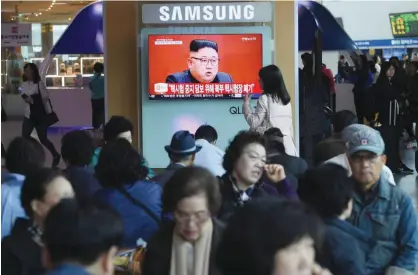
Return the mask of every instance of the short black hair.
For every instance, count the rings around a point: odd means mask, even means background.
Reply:
[[[47,188],[50,183],[55,179],[59,177],[64,177],[60,170],[55,168],[42,168],[35,170],[31,171],[26,177],[22,186],[21,193],[21,204],[26,214],[29,218],[33,218],[33,210],[30,203],[34,200],[42,201],[46,193]]]
[[[75,130],[77,131],[72,131],[64,135],[61,142],[61,154],[63,158],[68,164],[76,166],[85,166],[89,165],[91,161],[94,154],[95,148],[93,139],[90,134],[85,131],[79,130]]]
[[[96,62],[93,67],[94,72],[97,73],[103,73],[104,69],[104,67],[103,63],[99,62]]]
[[[292,100],[288,92],[284,81],[283,76],[279,68],[275,65],[269,65],[264,67],[259,70],[259,76],[263,84],[263,93],[271,96],[274,101],[280,101],[283,105],[287,105]]]
[[[104,253],[108,252],[111,247],[120,247],[124,234],[122,221],[118,214],[106,206],[92,203],[81,205],[74,199],[63,199],[60,203],[51,209],[46,218],[44,224],[43,240],[49,253],[51,262],[55,265],[68,262],[75,263],[85,266],[92,265]]]
[[[195,153],[179,154],[168,153],[169,158],[172,163],[179,163],[184,162],[190,160]]]
[[[276,127],[272,127],[268,129],[264,132],[265,137],[266,136],[272,136],[281,137],[283,138],[284,136],[282,132],[279,128]]]
[[[223,163],[223,167],[227,173],[231,173],[233,170],[236,163],[241,156],[244,148],[249,144],[254,143],[260,144],[265,147],[266,145],[266,140],[264,136],[259,133],[252,131],[240,131],[233,139],[230,143],[225,152]]]
[[[317,245],[321,240],[321,234],[322,228],[321,223],[317,216],[310,209],[299,202],[270,197],[268,198],[252,200],[239,209],[229,222],[220,242],[218,247],[216,260],[219,268],[222,274],[238,274],[243,275],[266,274],[272,274],[274,266],[274,259],[276,252],[297,242],[305,237],[311,237]]]
[[[106,142],[117,139],[120,134],[128,131],[133,132],[133,125],[130,120],[122,116],[112,116],[109,120],[105,125],[103,131],[103,137]]]
[[[212,215],[212,216],[216,214],[220,206],[221,197],[219,189],[219,182],[215,176],[211,172],[204,168],[200,167],[187,167],[176,170],[164,187],[162,196],[163,210],[164,213],[171,213],[175,211],[178,204],[182,199],[203,193],[206,196],[208,204],[208,208]]]
[[[348,177],[346,169],[336,164],[323,164],[321,166],[307,170],[303,176],[299,180],[298,194],[300,199],[312,207],[324,218],[330,218],[337,217],[343,213],[347,208],[349,201],[353,198],[354,186],[352,180]]]
[[[268,154],[276,154],[274,153],[286,154],[285,147],[283,142],[283,138],[278,137],[274,136],[266,136],[267,141],[266,144],[266,150]]]
[[[35,63],[27,63],[24,65],[24,69],[28,68],[28,67],[32,70],[33,74],[33,83],[39,83],[41,80],[41,78],[38,67],[37,66]],[[27,80],[23,74],[23,81],[27,81]]]
[[[31,171],[43,167],[45,162],[45,153],[43,148],[41,144],[35,139],[31,137],[17,137],[12,140],[7,149],[5,159],[5,166],[7,170],[11,173],[26,175]]]
[[[189,48],[190,52],[197,52],[201,49],[206,48],[211,48],[218,52],[218,44],[215,42],[210,40],[202,39],[195,39],[190,42],[190,46]]]
[[[332,121],[333,129],[335,133],[341,133],[344,129],[345,128],[351,125],[358,123],[358,119],[356,115],[352,112],[348,110],[343,110],[335,113],[332,117]]]
[[[105,144],[100,153],[98,163],[95,168],[96,175],[101,185],[105,187],[115,187],[119,188],[126,184],[132,184],[139,180],[144,180],[148,173],[147,169],[143,164],[143,158],[128,141],[122,138],[118,138]]]
[[[196,130],[195,135],[195,139],[204,139],[211,143],[212,143],[218,139],[218,135],[216,129],[213,127],[209,125],[202,125]]]

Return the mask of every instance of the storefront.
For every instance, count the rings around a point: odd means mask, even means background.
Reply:
[[[219,132],[220,138],[218,145],[223,148],[227,146],[229,140],[240,130],[249,129],[242,115],[230,111],[231,107],[241,107],[243,98],[228,99],[202,98],[193,100],[184,98],[157,100],[153,97],[156,85],[166,79],[157,78],[160,74],[164,76],[167,72],[160,72],[162,62],[178,63],[180,72],[187,64],[187,58],[183,66],[177,55],[184,55],[184,49],[177,52],[166,53],[167,58],[163,61],[153,57],[161,55],[162,51],[155,48],[155,44],[169,44],[184,43],[187,50],[191,39],[213,39],[218,43],[221,63],[230,55],[233,60],[219,66],[219,70],[229,72],[244,89],[248,83],[238,80],[251,77],[251,82],[256,82],[258,69],[262,66],[274,63],[281,68],[287,88],[292,98],[295,129],[298,129],[297,108],[294,104],[297,92],[297,34],[297,7],[294,2],[282,1],[277,2],[187,3],[165,4],[161,3],[113,2],[104,2],[104,24],[107,116],[122,115],[129,117],[137,127],[134,139],[147,157],[152,167],[161,168],[167,166],[167,158],[163,147],[169,142],[174,130],[185,129],[194,132],[198,126],[205,123],[213,125]],[[250,60],[237,60],[240,50],[229,43],[260,43],[253,48],[259,54]],[[245,69],[249,62],[253,62],[249,69]]]

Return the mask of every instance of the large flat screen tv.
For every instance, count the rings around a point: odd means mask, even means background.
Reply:
[[[258,80],[258,71],[263,66],[262,34],[238,34],[190,35],[148,35],[149,64],[149,99],[208,99],[231,98],[240,98],[245,94],[251,93],[256,98],[262,93]]]

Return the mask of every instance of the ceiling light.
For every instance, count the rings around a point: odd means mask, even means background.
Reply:
[[[57,0],[52,0],[53,3],[57,2],[55,1]]]
[[[68,18],[69,21],[71,21],[71,18]]]
[[[39,13],[38,14],[38,15],[42,15],[42,12],[41,12]]]

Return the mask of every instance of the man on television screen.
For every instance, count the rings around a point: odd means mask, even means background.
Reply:
[[[182,72],[175,73],[170,75],[166,78],[166,83],[232,83],[233,81],[231,75],[222,72],[218,72],[219,61],[218,50],[218,46],[216,42],[209,40],[197,39],[190,42],[190,54],[188,60],[188,65],[189,69]]]

